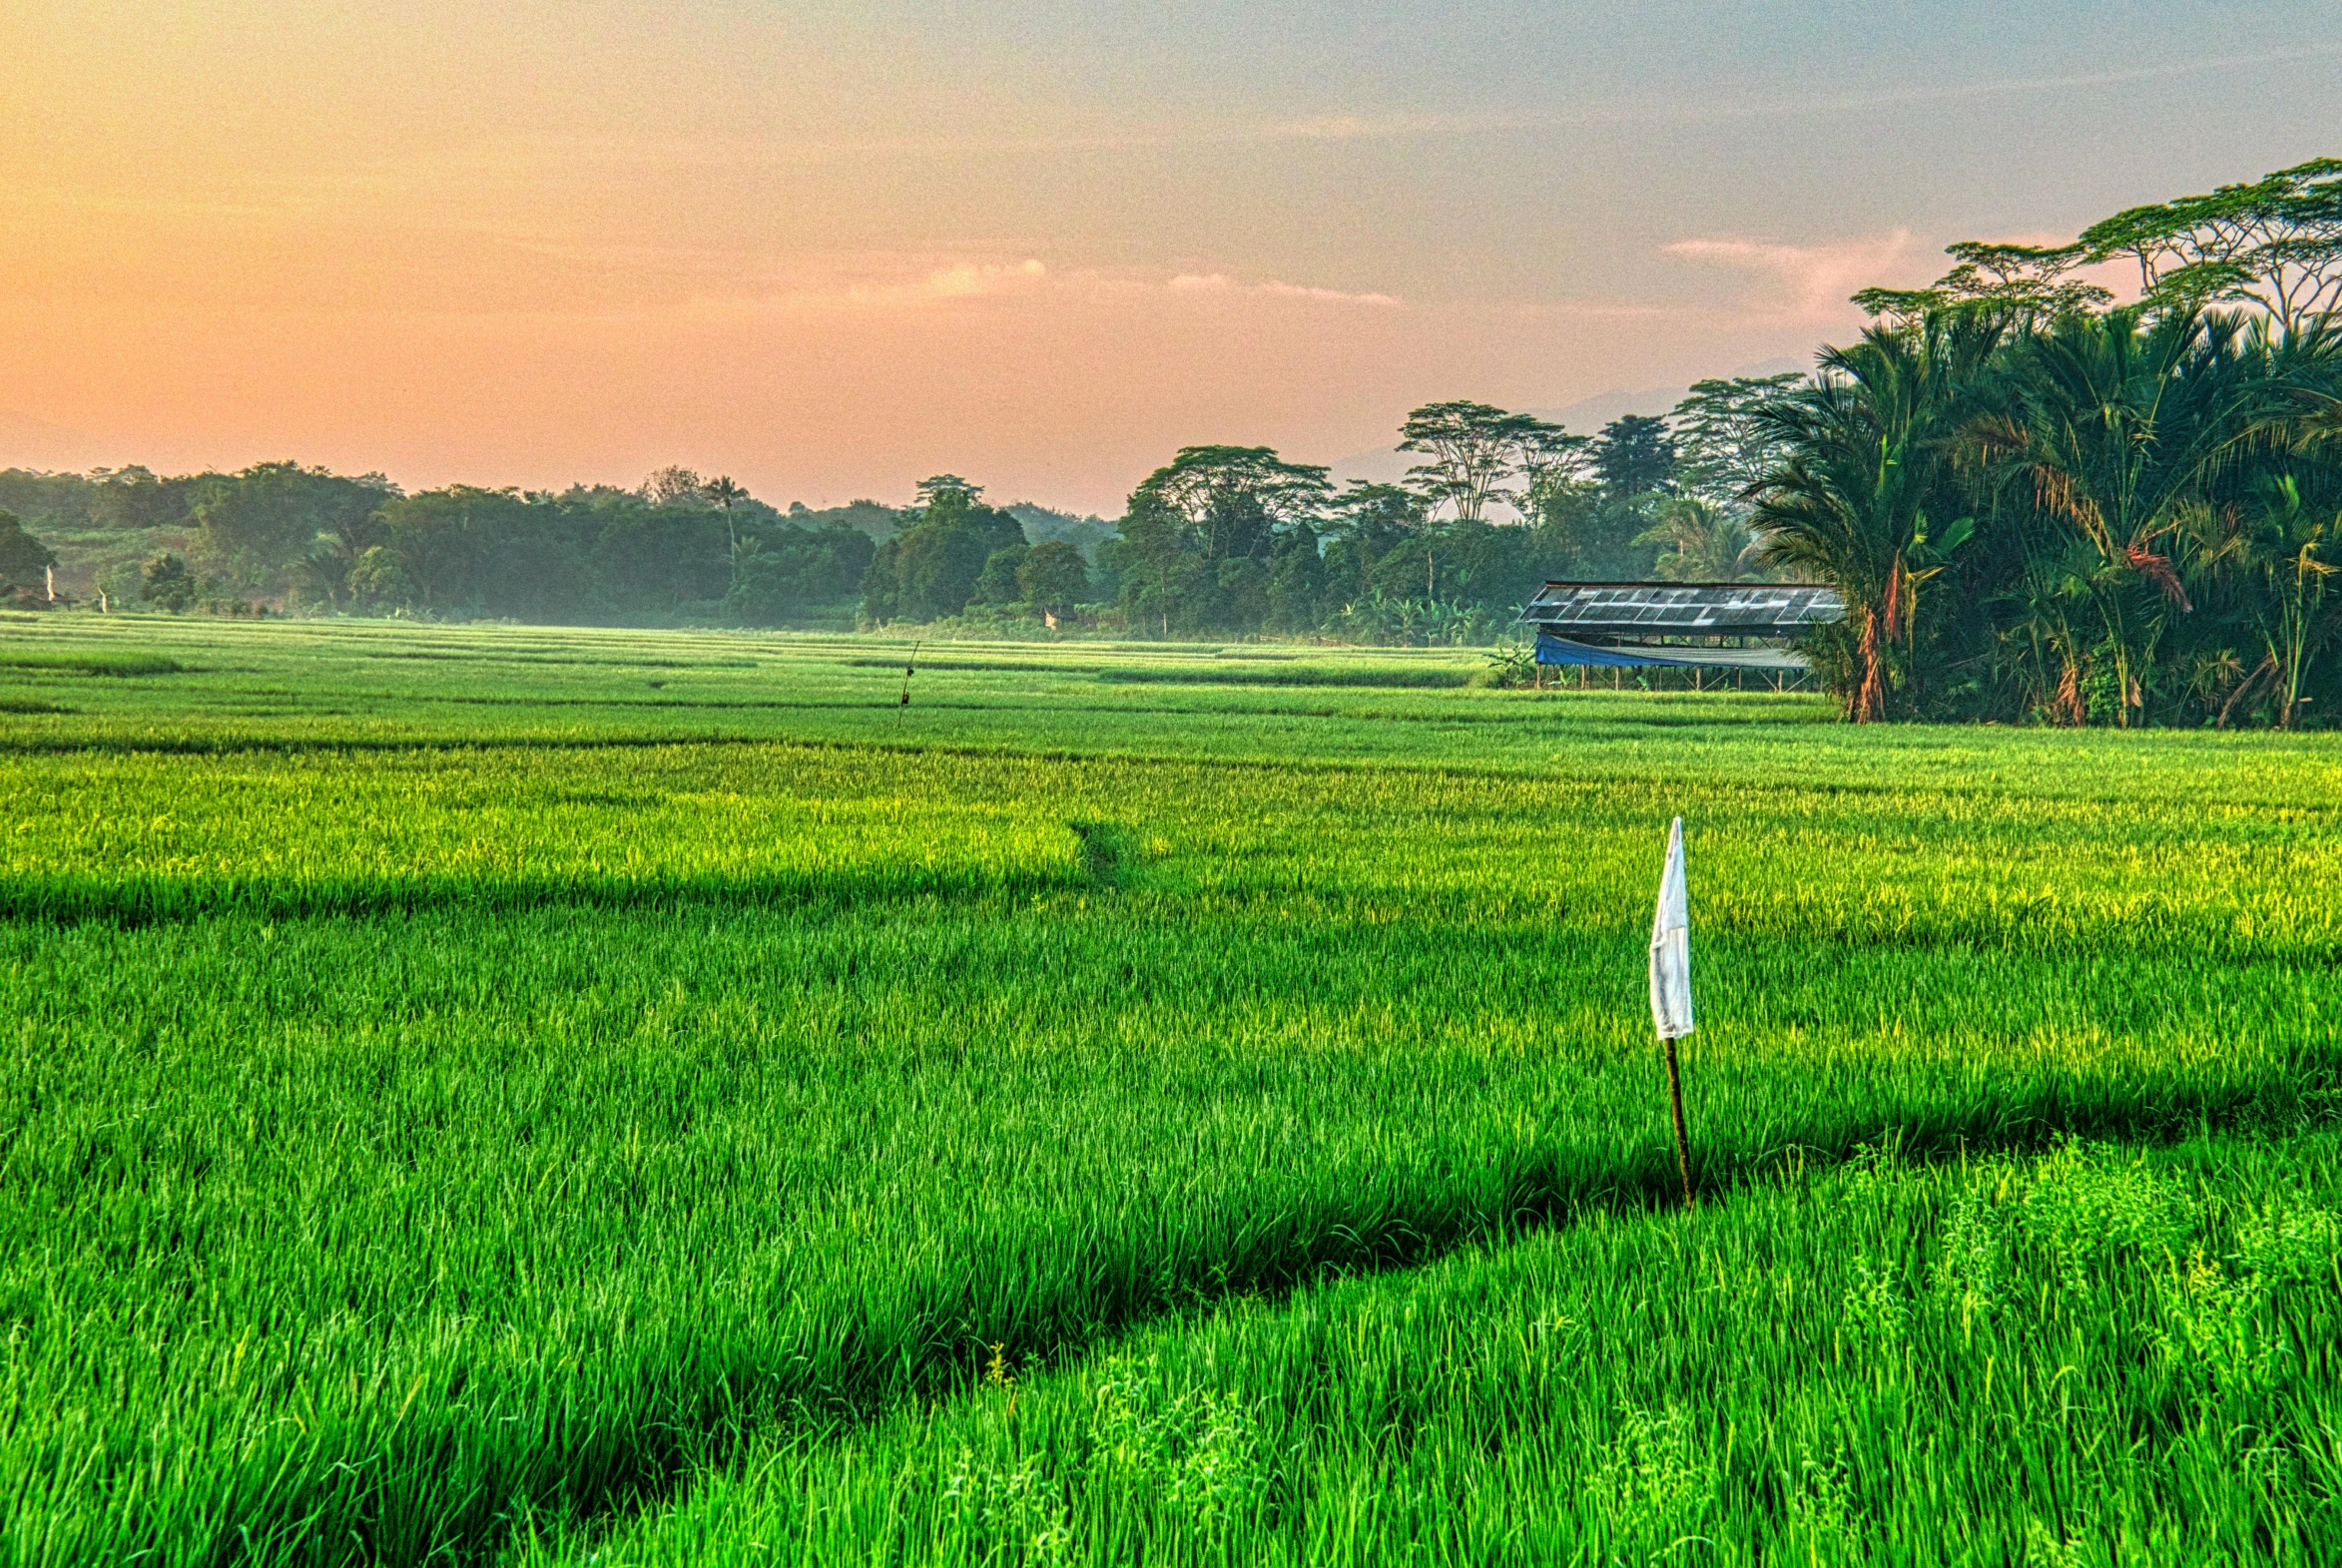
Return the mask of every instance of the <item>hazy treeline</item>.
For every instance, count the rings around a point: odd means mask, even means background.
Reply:
[[[23,520],[26,559],[63,560],[69,593],[114,608],[234,614],[260,611],[567,622],[775,625],[824,620],[1013,631],[1066,620],[1127,634],[1314,635],[1374,642],[1486,642],[1510,619],[1528,588],[1547,576],[1739,575],[1755,568],[1728,498],[1752,432],[1745,410],[1782,380],[1702,382],[1672,420],[1628,415],[1591,438],[1486,405],[1456,401],[1420,408],[1402,428],[1404,446],[1421,458],[1405,485],[1356,483],[1337,494],[1322,468],[1288,463],[1266,448],[1188,447],[1140,486],[1116,524],[1024,503],[989,505],[981,486],[949,474],[922,481],[905,508],[865,500],[824,511],[773,508],[729,480],[664,469],[633,490],[597,485],[553,493],[455,486],[407,496],[381,475],[345,476],[285,461],[179,478],[135,468],[78,475],[0,471],[0,507]]]
[[[1355,482],[1337,491],[1323,467],[1289,462],[1269,448],[1187,447],[1138,486],[1102,559],[1111,573],[1111,602],[1129,631],[1157,635],[1266,632],[1370,642],[1485,642],[1503,629],[1538,583],[1550,579],[1737,578],[1756,569],[1729,498],[1736,468],[1760,456],[1746,446],[1758,433],[1744,415],[1779,383],[1745,380],[1702,382],[1672,419],[1630,415],[1587,437],[1526,414],[1464,400],[1425,405],[1401,426],[1401,448],[1420,458],[1403,484]]]
[[[563,622],[787,624],[808,619],[852,622],[874,557],[903,522],[899,510],[871,500],[819,511],[766,505],[729,480],[664,469],[636,489],[579,486],[556,494],[458,486],[408,495],[379,475],[346,476],[283,461],[232,472],[166,478],[138,468],[78,475],[0,471],[0,587],[45,604],[53,565],[71,598],[111,608],[237,614],[261,610]],[[1037,537],[1063,537],[1093,550],[1106,524],[1021,505]]]
[[[1134,491],[1123,516],[1086,561],[1057,542],[1020,536],[1014,519],[984,504],[981,487],[949,474],[924,481],[899,533],[878,547],[862,600],[865,625],[935,624],[1008,631],[1069,616],[1127,636],[1283,634],[1369,642],[1486,642],[1504,630],[1527,591],[1550,575],[1736,577],[1756,569],[1726,497],[1737,465],[1758,460],[1744,445],[1758,434],[1744,412],[1782,379],[1702,382],[1675,421],[1631,415],[1586,438],[1532,417],[1466,401],[1428,405],[1406,421],[1402,442],[1423,458],[1404,485],[1356,483],[1338,491],[1322,467],[1287,462],[1270,448],[1186,447]]]

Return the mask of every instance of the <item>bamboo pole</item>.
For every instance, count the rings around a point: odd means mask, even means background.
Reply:
[[[1664,1036],[1663,1043],[1670,1098],[1674,1143],[1685,1208],[1688,1212],[1695,1206],[1688,1162],[1688,1147],[1676,1039]]]

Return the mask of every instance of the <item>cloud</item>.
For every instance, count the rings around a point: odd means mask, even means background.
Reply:
[[[1805,322],[1831,321],[1848,313],[1847,297],[1862,287],[1896,281],[1913,250],[1914,237],[1907,228],[1885,234],[1814,245],[1791,245],[1731,237],[1692,238],[1663,247],[1664,255],[1753,274],[1762,284],[1745,303],[1752,313]]]
[[[1554,110],[1523,108],[1398,113],[1334,112],[1277,120],[1115,122],[1028,129],[1005,125],[942,135],[734,137],[522,136],[492,138],[447,155],[447,172],[471,177],[488,170],[509,178],[516,172],[615,165],[667,170],[722,168],[756,169],[840,162],[1031,158],[1261,145],[1380,142],[1659,125],[1668,126],[1802,119],[2176,81],[2199,76],[2258,71],[2342,57],[2342,45],[2311,45],[2075,73],[1888,87],[1883,90],[1741,98],[1718,92],[1692,102],[1669,96]],[[396,178],[411,182],[417,171],[411,159],[396,166]]]
[[[881,310],[923,307],[1037,290],[1054,280],[1049,267],[1036,258],[1015,261],[964,260],[927,262],[895,275],[856,275],[798,276],[778,286],[701,297],[694,302],[700,309],[807,310],[836,309]]]
[[[1275,279],[1245,284],[1222,272],[1176,274],[1169,279],[1167,286],[1175,292],[1207,294],[1217,293],[1296,299],[1322,303],[1390,308],[1402,306],[1403,300],[1398,296],[1381,292],[1360,292],[1297,284]]]
[[[1336,113],[1282,120],[1110,122],[1075,128],[1027,129],[1005,126],[940,135],[739,137],[517,134],[496,136],[446,151],[432,161],[446,174],[468,180],[489,172],[508,177],[514,169],[616,167],[671,172],[686,170],[753,170],[844,162],[1026,158],[1268,145],[1386,141],[1515,130],[1540,130],[1578,122],[1579,117],[1509,112],[1468,112],[1402,115]],[[417,166],[408,162],[371,173],[412,179]]]
[[[1039,260],[1029,259],[1013,264],[962,262],[930,272],[907,287],[878,290],[878,296],[905,297],[915,300],[972,298],[1003,292],[1037,283],[1047,275],[1048,269]]]
[[[796,270],[782,277],[746,278],[733,287],[702,292],[692,302],[701,311],[886,311],[937,308],[967,301],[996,298],[1123,294],[1162,290],[1181,295],[1256,300],[1289,300],[1340,307],[1395,308],[1404,303],[1397,295],[1296,284],[1275,278],[1247,282],[1222,271],[1167,273],[1154,268],[1053,267],[1037,259],[1013,260],[879,257],[837,259],[825,273]]]
[[[1466,113],[1439,113],[1388,115],[1330,114],[1256,124],[1233,124],[1199,129],[1189,134],[1193,139],[1246,143],[1375,141],[1552,128],[1558,123],[1549,115],[1489,111]]]

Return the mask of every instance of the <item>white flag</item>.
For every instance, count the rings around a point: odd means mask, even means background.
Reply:
[[[1693,1032],[1694,1024],[1689,969],[1687,897],[1681,817],[1673,820],[1657,901],[1649,952],[1650,1005],[1656,1032],[1661,1039],[1673,1039]]]

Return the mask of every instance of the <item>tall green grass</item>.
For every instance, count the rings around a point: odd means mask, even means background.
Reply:
[[[740,744],[723,748],[542,746],[166,756],[0,754],[0,910],[31,915],[260,909],[288,913],[484,899],[890,892],[1074,885],[1089,875],[1076,822],[1114,827],[1123,885],[1185,897],[1201,908],[1265,905],[1343,925],[1355,919],[1541,921],[1591,930],[1631,930],[1642,921],[1651,822],[1680,812],[1693,824],[1702,927],[1805,941],[2319,960],[2342,938],[2342,795],[2281,809],[2233,806],[2213,787],[2150,800],[1927,785],[1821,788],[1707,778],[1528,777],[1429,770],[1296,769]],[[2249,778],[2249,756],[2211,779]]]
[[[792,783],[787,767],[744,774],[671,749],[646,753],[463,752],[365,757],[105,758],[79,764],[0,762],[0,911],[34,917],[174,918],[235,909],[281,914],[354,912],[458,902],[527,906],[554,899],[636,903],[669,898],[856,899],[935,891],[1078,885],[1084,877],[1080,840],[1065,822],[1018,809],[1012,802],[954,800],[931,790],[894,793],[867,771],[851,793],[821,793],[814,765]]]
[[[2342,1174],[2333,1137],[2302,1142],[2204,1141],[2165,1154],[2086,1145],[1921,1170],[1881,1157],[1813,1175],[1784,1174],[1686,1219],[1589,1215],[1580,1223],[1395,1279],[1352,1283],[1155,1327],[1069,1366],[1028,1370],[1009,1360],[966,1398],[849,1430],[758,1444],[616,1534],[565,1543],[559,1520],[525,1519],[510,1560],[639,1565],[860,1561],[962,1563],[2149,1562],[2328,1563],[2342,1547],[2336,1384],[2342,1304],[2333,1275]]]
[[[1265,916],[1184,920],[1063,900],[1040,908],[914,906],[861,922],[827,913],[455,912],[275,925],[236,916],[122,932],[99,924],[10,943],[8,1009],[22,1023],[8,1074],[0,1300],[14,1322],[0,1458],[19,1516],[53,1520],[59,1561],[160,1546],[169,1560],[210,1561],[249,1534],[313,1551],[354,1538],[387,1561],[494,1538],[513,1507],[600,1512],[772,1421],[847,1419],[974,1382],[995,1343],[1022,1363],[1195,1303],[1412,1261],[1592,1209],[1636,1210],[1667,1186],[1655,1070],[1615,993],[1555,1004],[1547,975],[1631,971],[1634,939],[1420,932],[1363,949]],[[1827,1160],[1894,1133],[1927,1152],[2036,1141],[2054,1128],[2133,1132],[2295,1117],[2331,1076],[2300,1053],[2301,997],[2280,971],[2184,987],[2153,961],[2106,964],[2078,991],[2021,954],[1923,965],[1887,952],[1823,978],[1820,957],[1718,942],[1707,953],[1712,1034],[1690,1061],[1701,1183],[1717,1192],[1785,1157]],[[1959,1023],[1979,991],[2020,998],[1986,1030]]]
[[[172,681],[91,682],[19,672],[26,693],[75,710],[0,726],[16,751],[226,753],[318,749],[786,741],[905,750],[1267,763],[1497,773],[1589,783],[1671,781],[1714,786],[1787,788],[1814,794],[1916,790],[2016,799],[2130,802],[2156,810],[2318,821],[2342,798],[2342,759],[2329,736],[1837,727],[1827,703],[1799,696],[1485,691],[1265,684],[1100,683],[1095,671],[1227,670],[1255,661],[1222,659],[1219,646],[989,648],[918,678],[908,712],[897,709],[901,668],[867,639],[418,627],[362,622],[214,623],[159,617],[49,618],[34,633],[0,632],[0,646],[133,651],[178,659],[192,668]],[[1259,660],[1266,668],[1396,675],[1429,669],[1464,679],[1485,663],[1472,650],[1306,651],[1305,660]]]
[[[179,673],[184,667],[174,659],[157,654],[137,652],[0,646],[0,669],[76,675],[139,676]]]
[[[196,670],[0,733],[0,1563],[416,1562],[567,1553],[602,1563],[794,1554],[816,1561],[1927,1559],[2320,1556],[2330,1540],[2332,1241],[2338,859],[2333,749],[2300,739],[1837,732],[1780,700],[1336,691],[1133,684],[1138,704],[1099,716],[1095,676],[995,668],[905,720],[874,707],[866,645],[682,638],[359,627],[199,629],[144,622]],[[1660,1213],[1673,1165],[1640,990],[1643,925],[1665,819],[1690,821],[1700,1031],[1685,1044],[1701,1212]],[[675,741],[692,713],[763,714],[726,740]],[[1967,1304],[1966,1225],[1992,1260],[1991,1311]],[[2269,1226],[2303,1238],[2281,1269],[2253,1250]],[[2187,1149],[2143,1156],[2063,1146],[2069,1136]],[[421,674],[374,697],[347,665]],[[1153,672],[1217,654],[1123,654]]]

